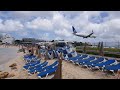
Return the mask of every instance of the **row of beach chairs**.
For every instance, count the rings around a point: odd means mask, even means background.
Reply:
[[[69,62],[73,62],[71,63],[81,66],[89,68],[87,69],[96,70],[96,69],[106,72],[111,72],[115,75],[116,72],[120,70],[120,62],[116,61],[118,60],[113,59],[109,59],[102,57],[98,57],[92,56],[85,54],[79,54],[74,51],[73,53],[73,51],[68,53],[67,50],[68,49],[70,48],[64,48],[58,51],[61,52],[62,52],[64,57],[64,61],[65,60]]]
[[[37,77],[41,79],[44,77],[48,77],[48,75],[53,75],[56,71],[58,67],[58,60],[57,60],[53,63],[49,65],[48,66],[48,62],[46,61],[42,62],[42,60],[37,58],[36,56],[32,55],[33,56],[27,55],[25,55],[24,58],[24,60],[26,63],[23,67],[24,70],[27,70],[29,75],[31,75],[37,73]]]

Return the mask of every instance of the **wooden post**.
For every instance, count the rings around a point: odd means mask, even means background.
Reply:
[[[100,43],[99,41],[97,48],[98,50],[97,49],[99,56],[100,54]]]
[[[36,50],[35,54],[38,55],[38,51],[39,49],[37,45],[36,46],[35,48]]]
[[[118,70],[116,75],[115,78],[116,79],[120,79],[120,71]]]
[[[86,53],[86,49],[87,43],[85,42],[83,50],[84,53]]]
[[[58,68],[53,79],[62,79],[62,53],[60,53],[59,60]]]
[[[100,55],[103,56],[104,56],[104,51],[103,42],[101,42],[100,45]]]
[[[41,58],[41,52],[40,51],[41,47],[38,51],[38,58]]]
[[[47,62],[48,58],[48,50],[46,50],[45,55],[45,59]]]

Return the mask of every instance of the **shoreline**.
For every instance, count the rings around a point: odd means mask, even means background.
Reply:
[[[18,56],[18,50],[19,48],[15,46],[16,47],[12,46],[14,47],[7,47],[9,48],[1,47],[0,48],[0,54],[1,60],[0,61],[0,65],[4,64],[13,59],[17,57],[15,56]]]

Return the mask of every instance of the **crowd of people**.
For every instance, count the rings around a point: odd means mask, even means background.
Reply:
[[[51,51],[55,49],[54,45],[41,45],[35,44],[37,45],[21,45],[21,50],[22,48],[23,53],[29,53],[31,55],[35,55],[40,58],[49,59],[50,59],[50,56],[48,55],[48,51]],[[20,47],[19,46],[19,48],[20,48]]]
[[[7,42],[4,43],[0,44],[1,47],[3,47],[7,48],[11,46],[15,46]]]

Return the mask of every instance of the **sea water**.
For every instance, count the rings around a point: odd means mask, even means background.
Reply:
[[[15,48],[9,48],[11,47],[7,48],[0,48],[0,65],[5,63],[9,61],[14,59],[17,55],[17,50],[19,49]]]

